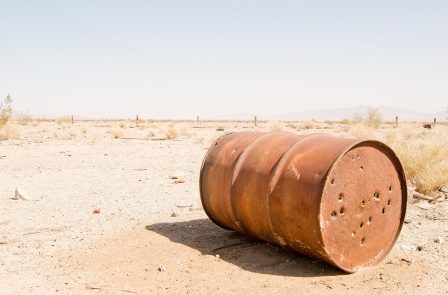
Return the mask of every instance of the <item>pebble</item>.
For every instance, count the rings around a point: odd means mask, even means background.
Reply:
[[[176,171],[172,174],[171,174],[170,178],[173,179],[180,179],[184,177],[185,175],[185,173],[179,170]]]
[[[443,237],[439,237],[435,239],[434,242],[440,244],[444,244],[444,242],[445,242]]]
[[[216,258],[220,258],[220,255],[218,254],[215,255]]]
[[[158,268],[158,271],[161,272],[165,272],[166,270],[164,265],[160,265]]]
[[[173,212],[172,211],[171,217],[176,217],[179,215],[177,213]]]

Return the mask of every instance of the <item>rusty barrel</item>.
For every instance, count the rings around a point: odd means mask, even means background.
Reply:
[[[228,134],[218,139],[207,152],[201,168],[200,181],[201,200],[205,211],[212,221],[222,227],[320,259],[347,272],[354,272],[364,267],[379,263],[392,248],[400,232],[405,216],[407,197],[406,181],[402,166],[394,152],[386,145],[378,141],[341,138],[323,134],[299,135],[287,132],[267,132],[248,131]]]

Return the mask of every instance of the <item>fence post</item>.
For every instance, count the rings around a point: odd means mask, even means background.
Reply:
[[[254,125],[257,126],[257,116],[254,116]]]

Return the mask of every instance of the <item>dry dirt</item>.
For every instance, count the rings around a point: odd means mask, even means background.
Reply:
[[[123,128],[123,138],[114,140],[110,130],[117,127],[118,122],[77,122],[74,126],[49,123],[22,126],[22,140],[0,141],[0,294],[279,294],[448,294],[448,201],[434,205],[425,202],[416,204],[409,202],[406,222],[399,240],[390,254],[380,265],[354,274],[345,274],[316,260],[300,256],[278,248],[217,227],[206,216],[199,201],[198,180],[201,162],[208,146],[214,138],[227,131],[251,128],[251,123],[202,123],[199,127],[194,123],[181,123],[176,125],[180,137],[174,140],[161,140],[168,123],[146,123],[138,127],[128,121]],[[30,200],[12,200],[16,185],[27,191]],[[306,130],[307,133],[324,132],[344,134],[340,129],[329,126],[315,126],[326,130]],[[186,182],[177,184],[170,176],[178,176]],[[225,131],[216,131],[217,126],[223,127]]]

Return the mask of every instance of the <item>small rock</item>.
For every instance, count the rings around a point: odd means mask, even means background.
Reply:
[[[392,258],[388,260],[387,263],[388,264],[399,264],[400,262],[401,261],[397,258]]]
[[[165,272],[166,270],[164,266],[165,265],[161,265],[158,267],[158,271],[161,272]]]
[[[439,237],[434,240],[435,243],[444,244],[444,238],[443,237]]]
[[[179,215],[177,213],[173,212],[172,211],[171,217],[176,217]]]
[[[101,209],[100,208],[96,208],[93,210],[93,214],[100,214],[101,213]]]
[[[421,251],[425,248],[422,246],[417,246],[416,249],[417,251]]]
[[[0,240],[0,245],[5,245],[8,243],[6,241]]]
[[[184,177],[185,173],[181,172],[183,171],[178,170],[174,172],[170,177],[172,179],[179,179]]]
[[[13,198],[15,200],[30,200],[28,193],[24,190],[18,186],[17,186],[15,190],[15,194]]]
[[[215,130],[218,131],[224,131],[224,128],[223,127],[219,127]]]
[[[218,254],[215,255],[216,258],[220,258],[220,255]]]
[[[409,224],[412,223],[412,219],[406,218],[405,217],[404,222],[405,224]]]
[[[176,179],[174,183],[177,184],[185,183],[186,182],[182,179]]]

